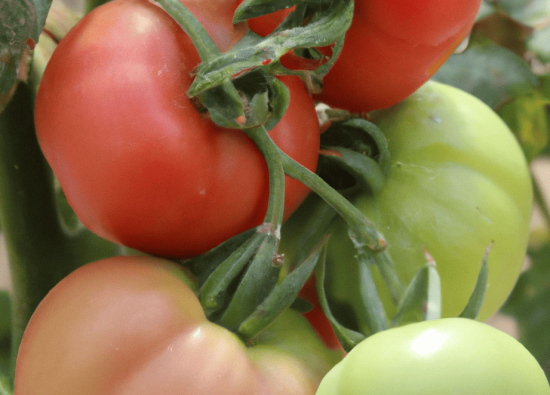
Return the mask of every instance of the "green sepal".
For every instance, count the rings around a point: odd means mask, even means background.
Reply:
[[[478,315],[484,300],[485,294],[488,284],[488,260],[489,254],[493,243],[487,248],[484,256],[479,274],[475,285],[474,290],[465,308],[459,316],[460,317],[465,318],[476,319]]]
[[[197,67],[195,79],[188,92],[189,97],[197,96],[208,89],[221,84],[225,81],[257,68],[263,67],[278,60],[286,53],[296,48],[303,48],[320,47],[332,44],[342,37],[351,25],[353,14],[353,1],[346,0],[333,3],[334,7],[323,8],[316,14],[317,22],[287,30],[283,33],[268,36],[264,39],[258,36],[255,44],[245,46],[237,45],[227,52],[208,61],[204,59],[202,64]],[[251,36],[247,36],[247,40],[251,40]]]
[[[349,351],[366,338],[366,336],[358,332],[348,328],[341,324],[333,315],[329,305],[325,290],[326,258],[326,245],[324,245],[321,252],[315,271],[316,288],[320,306],[324,314],[329,321],[336,335],[344,350]]]
[[[233,331],[237,330],[242,322],[249,316],[274,288],[277,282],[279,273],[281,269],[281,265],[275,263],[277,250],[278,238],[272,234],[267,234],[257,250],[256,254],[246,270],[242,278],[227,307],[221,316],[216,322],[222,326]]]
[[[224,307],[224,303],[229,286],[241,273],[254,255],[260,245],[267,236],[260,234],[256,234],[242,244],[210,274],[204,283],[200,286],[199,297],[200,302],[207,317],[210,317]]]
[[[361,118],[353,117],[348,119],[333,122],[329,128],[321,135],[321,147],[326,148],[343,147],[362,154],[375,160],[378,164],[383,174],[388,175],[391,163],[391,155],[389,151],[387,139],[381,130],[373,123]]]
[[[237,332],[243,339],[249,339],[258,333],[276,318],[280,314],[294,303],[298,294],[312,273],[319,259],[321,251],[321,246],[318,246],[305,261],[295,267],[295,269],[285,276],[281,283],[277,284],[273,290],[248,318],[241,323]]]
[[[199,283],[199,287],[202,287],[209,277],[223,261],[229,258],[232,253],[241,245],[255,235],[257,229],[251,229],[241,233],[227,240],[210,250],[202,254],[185,261],[181,261],[179,262],[189,269],[198,279]]]
[[[372,158],[362,153],[343,147],[327,147],[330,151],[322,151],[322,160],[325,171],[324,177],[329,178],[330,184],[343,180],[345,183],[346,179],[342,177],[340,171],[345,171],[347,175],[352,177],[355,182],[351,188],[353,191],[360,190],[368,190],[375,194],[381,190],[385,182],[385,178],[377,162]],[[338,172],[335,177],[331,174],[327,174],[328,171],[334,171],[336,168]],[[344,193],[350,193],[349,189],[340,192]],[[339,189],[343,186],[341,185],[335,185]]]
[[[239,128],[242,126],[236,119],[245,115],[244,107],[239,93],[230,81],[227,81],[222,84],[206,91],[201,94],[198,98],[203,106],[207,109],[213,122],[220,126],[228,128]]]
[[[359,284],[359,292],[365,315],[366,321],[371,333],[379,332],[388,329],[388,320],[374,280],[371,267],[374,263],[373,258],[374,252],[359,250],[357,257],[358,262],[359,276],[358,280]]]
[[[303,314],[307,313],[313,310],[314,306],[312,303],[300,297],[296,297],[296,299],[292,303],[290,307],[291,309],[300,313]]]
[[[271,76],[270,77],[271,100],[269,102],[271,110],[270,118],[265,122],[264,126],[267,132],[268,131],[274,128],[284,115],[288,107],[289,102],[290,98],[290,93],[287,87],[281,81]]]
[[[426,251],[428,263],[423,267],[418,270],[406,289],[398,305],[396,314],[392,318],[393,325],[397,326],[425,320],[431,320],[441,318],[441,294],[440,279],[436,269],[435,263]]]

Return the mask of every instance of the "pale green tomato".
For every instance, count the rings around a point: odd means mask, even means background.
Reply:
[[[424,248],[434,257],[441,280],[443,317],[458,316],[464,308],[473,290],[487,247],[494,241],[488,260],[489,274],[488,287],[479,318],[482,322],[497,311],[504,302],[515,284],[525,257],[532,204],[532,187],[530,175],[524,155],[515,137],[504,123],[489,107],[473,96],[453,87],[434,82],[429,82],[403,102],[389,109],[373,113],[373,119],[388,139],[392,162],[387,179],[378,195],[364,193],[355,199],[354,203],[385,237],[389,245],[388,249],[403,284],[408,284],[416,271],[426,263]],[[361,330],[367,328],[360,302],[356,252],[350,240],[344,222],[340,221],[334,228],[329,244],[327,266],[327,290],[330,300],[337,304],[349,304],[354,311]],[[375,273],[377,285],[389,316],[397,311],[380,277]]]
[[[324,377],[315,395],[550,395],[550,387],[543,371],[535,359],[517,340],[505,333],[478,321],[461,318],[449,318],[422,322],[383,331],[369,337],[358,345]]]

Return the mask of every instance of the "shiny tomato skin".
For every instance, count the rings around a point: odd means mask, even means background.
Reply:
[[[353,202],[384,236],[389,245],[387,251],[393,260],[397,274],[404,285],[409,284],[416,272],[427,263],[424,249],[432,256],[441,279],[442,317],[456,317],[463,311],[474,288],[486,250],[491,246],[488,258],[488,285],[478,319],[483,322],[500,308],[514,287],[525,259],[531,215],[533,194],[530,174],[526,159],[516,138],[497,114],[477,98],[454,87],[431,81],[404,101],[388,109],[372,112],[372,118],[388,140],[391,163],[384,185],[378,193],[363,192],[354,197]],[[368,332],[368,324],[360,298],[356,252],[343,221],[339,219],[333,227],[327,250],[327,293],[330,300],[352,308],[360,329]],[[378,290],[389,318],[395,314],[396,307],[378,271],[374,268],[373,273]]]
[[[465,394],[474,395],[546,395],[550,394],[550,387],[542,369],[534,357],[513,337],[483,323],[463,318],[448,318],[439,320],[421,322],[379,332],[369,337],[358,345],[324,377],[316,395],[333,395],[337,394],[354,395],[461,395]]]
[[[192,283],[178,264],[158,258],[124,256],[94,262],[78,269],[61,281],[43,300],[32,317],[24,334],[17,360],[15,386],[15,395],[139,395],[143,394],[190,395],[210,394],[231,395],[284,395],[288,394],[313,395],[322,377],[341,357],[339,353],[327,350],[304,318],[298,313],[289,310],[270,325],[248,348],[232,333],[208,321],[192,288]]]
[[[352,24],[346,34],[344,46],[337,60],[323,80],[323,90],[321,94],[313,97],[329,105],[355,112],[366,112],[391,106],[409,96],[432,76],[467,36],[472,27],[482,0],[356,0]]]
[[[97,8],[86,16],[60,43],[47,67],[38,92],[35,117],[37,134],[41,147],[76,214],[87,227],[104,238],[156,255],[175,257],[188,257],[203,253],[226,239],[261,223],[266,212],[269,183],[265,161],[251,140],[241,131],[221,128],[213,124],[206,115],[198,112],[185,93],[192,82],[191,71],[201,62],[188,36],[159,6],[145,0],[115,0]],[[269,132],[272,139],[285,152],[311,170],[316,168],[319,143],[319,128],[313,103],[300,80],[295,77],[282,77],[291,94],[289,107],[281,122]],[[200,18],[220,48],[225,50],[243,35],[247,25],[225,28],[231,16],[230,9],[207,7]],[[302,184],[287,177],[285,209],[287,218],[310,191]],[[199,8],[194,1],[184,5]]]

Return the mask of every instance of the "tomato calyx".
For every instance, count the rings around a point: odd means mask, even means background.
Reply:
[[[346,322],[340,321],[343,316],[340,309],[336,315],[332,311],[332,302],[325,291],[325,253],[324,246],[314,272],[319,305],[331,325],[343,348],[348,351],[370,335],[393,327],[420,321],[441,318],[441,285],[435,261],[425,249],[426,265],[419,269],[409,284],[403,286],[395,269],[395,264],[387,250],[375,251],[355,243],[355,254],[359,265],[361,308],[368,322],[368,330],[359,330],[352,313]],[[376,125],[363,118],[350,116],[337,112],[330,126],[321,136],[321,157],[317,171],[328,183],[351,200],[358,194],[377,194],[383,186],[389,171],[390,155],[386,138]],[[306,251],[317,243],[330,237],[330,227],[337,214],[319,197],[310,195],[282,230],[284,235],[286,228],[292,229],[299,223],[301,233],[293,244]],[[490,250],[489,246],[481,265],[477,283],[472,293],[468,304],[460,316],[475,319],[479,313],[487,285],[487,260]],[[387,317],[372,276],[373,265],[381,275],[389,292],[397,307],[397,312],[391,317]],[[289,266],[302,259],[305,253],[291,250],[292,259],[288,262]],[[353,230],[348,230],[349,236],[353,240]],[[284,239],[285,248],[289,243]]]

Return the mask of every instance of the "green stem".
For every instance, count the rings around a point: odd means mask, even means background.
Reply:
[[[271,139],[263,126],[255,128],[243,130],[254,142],[264,157],[268,166],[269,176],[269,191],[270,191],[267,210],[264,223],[274,225],[277,232],[277,238],[280,238],[280,230],[283,221],[284,207],[285,181],[285,174],[282,163],[280,152],[275,144]]]
[[[365,217],[363,213],[338,192],[331,187],[320,177],[295,161],[279,149],[282,159],[284,171],[291,177],[301,182],[315,192],[333,208],[348,224],[350,231],[350,236],[355,245],[358,250],[366,246],[372,251],[377,252],[382,251],[388,246],[383,236],[374,228],[372,223]]]
[[[199,54],[202,61],[206,62],[211,61],[220,55],[221,53],[202,25],[190,11],[178,0],[156,0],[174,19],[185,31],[192,41]]]

